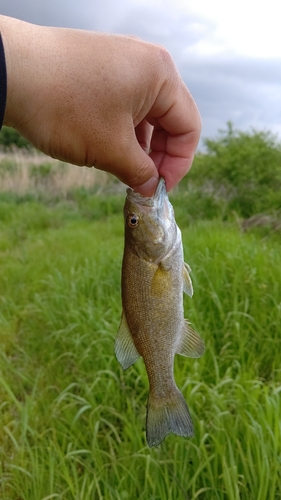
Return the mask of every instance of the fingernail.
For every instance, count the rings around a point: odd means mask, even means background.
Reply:
[[[159,180],[159,178],[153,177],[150,178],[150,179],[140,186],[136,186],[135,185],[134,190],[144,196],[149,197],[153,196],[157,187]]]

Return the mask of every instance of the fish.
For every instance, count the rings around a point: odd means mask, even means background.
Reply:
[[[115,339],[115,355],[125,371],[141,356],[145,364],[149,382],[149,393],[147,406],[146,429],[147,445],[151,447],[159,445],[167,435],[171,433],[185,437],[193,437],[194,429],[190,413],[185,400],[174,380],[174,359],[176,354],[194,358],[200,357],[204,352],[204,342],[184,318],[183,291],[192,298],[193,288],[190,276],[191,268],[184,262],[181,232],[175,221],[174,211],[168,197],[164,178],[161,176],[153,197],[145,197],[128,187],[124,208],[125,239],[122,269],[121,287],[122,293],[122,312],[120,326]]]

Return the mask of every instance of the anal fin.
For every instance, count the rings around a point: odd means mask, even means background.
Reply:
[[[186,320],[184,320],[184,328],[183,326],[181,341],[176,352],[181,355],[188,357],[195,358],[201,357],[203,355],[205,348],[204,342],[200,337],[197,332],[194,331],[190,326],[189,322]]]
[[[122,314],[120,326],[115,340],[115,352],[117,359],[122,366],[124,370],[130,367],[140,356],[134,344],[127,322],[124,312]]]

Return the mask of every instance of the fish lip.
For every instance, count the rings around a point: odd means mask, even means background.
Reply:
[[[152,197],[146,197],[135,191],[131,188],[127,188],[127,197],[133,202],[139,205],[143,206],[152,207],[156,206],[158,208],[164,204],[164,200],[167,195],[165,180],[163,177],[160,177],[155,193]]]

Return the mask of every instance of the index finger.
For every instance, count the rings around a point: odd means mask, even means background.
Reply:
[[[150,146],[151,150],[150,155],[156,166],[160,175],[164,177],[166,182],[167,190],[172,189],[186,174],[190,168],[193,160],[200,137],[201,129],[201,120],[199,112],[195,102],[190,93],[182,81],[177,87],[177,92],[167,94],[168,89],[164,89],[160,92],[150,113],[151,117],[149,121],[154,125],[154,129]]]
[[[157,168],[160,176],[164,177],[166,182],[167,190],[171,190],[187,173],[191,167],[200,136],[200,131],[191,131],[184,134],[172,135],[163,129],[159,130],[154,129],[151,142],[151,152],[149,154]]]

